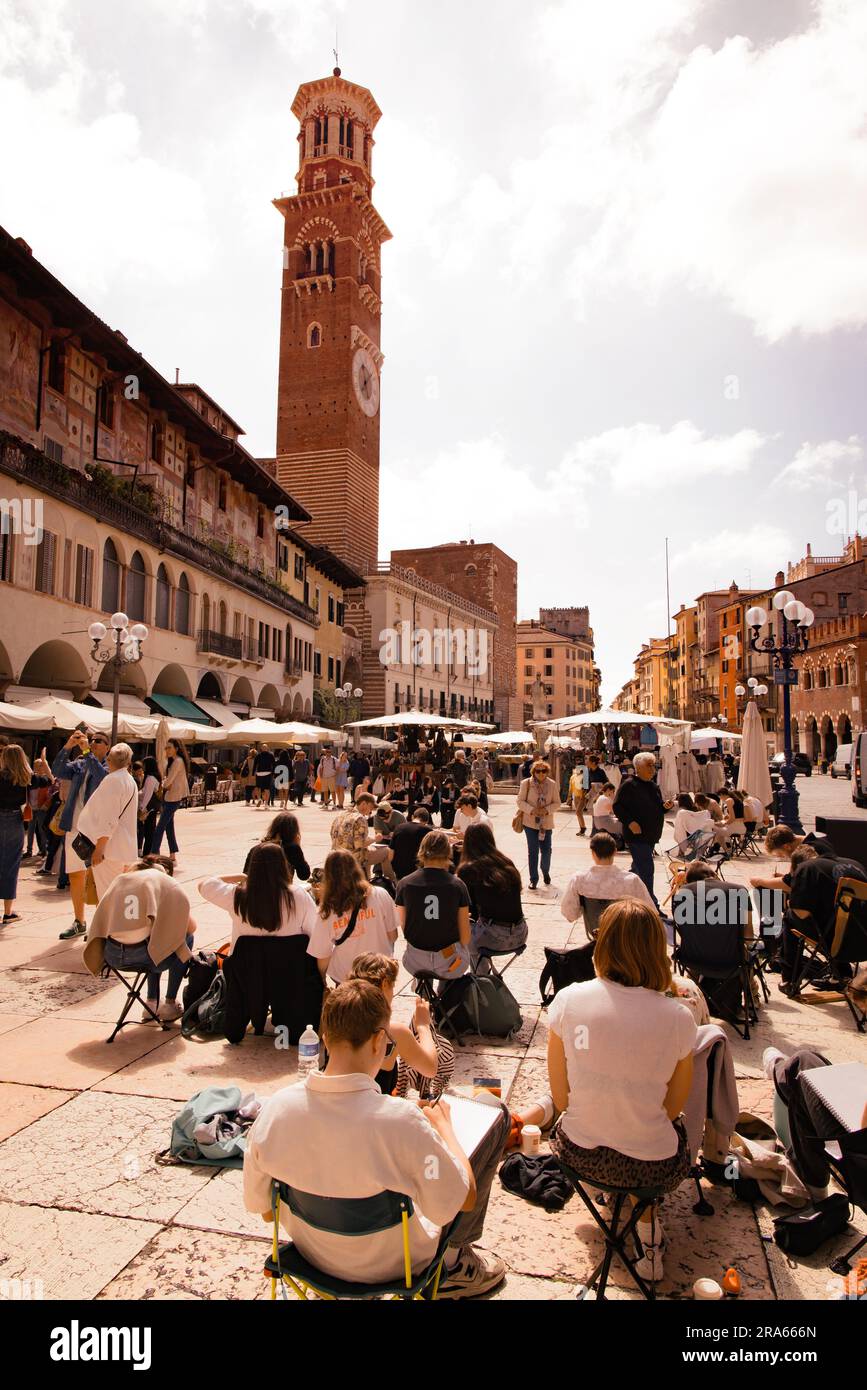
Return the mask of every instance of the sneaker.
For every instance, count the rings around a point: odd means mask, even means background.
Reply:
[[[78,919],[75,919],[72,926],[59,934],[59,940],[69,940],[86,934],[86,924]]]
[[[529,889],[532,890],[536,890],[538,886],[537,882],[531,882],[529,885]]]
[[[14,911],[8,914],[4,914],[2,920],[4,926],[14,922],[22,920],[21,914]]]
[[[455,1299],[475,1297],[486,1293],[498,1286],[505,1278],[506,1268],[504,1262],[497,1257],[474,1246],[461,1247],[456,1264],[450,1271],[444,1267],[438,1293],[439,1299]]]
[[[147,1009],[143,1007],[140,1019],[141,1023],[145,1024],[155,1022],[154,1013],[159,1013],[159,1005],[157,1001],[153,1001],[152,1006],[153,1012],[151,1012]]]
[[[544,880],[543,880],[546,886],[550,886],[551,884],[551,880],[550,876],[544,876]]]
[[[663,1257],[666,1246],[664,1237],[658,1222],[656,1228],[657,1242],[653,1244],[642,1242],[643,1254],[635,1261],[635,1272],[648,1283],[660,1282],[664,1277]]]
[[[773,1081],[774,1077],[774,1063],[779,1059],[784,1059],[785,1055],[782,1051],[774,1047],[769,1047],[764,1050],[762,1058],[762,1067],[763,1073],[767,1080]]]
[[[182,1005],[176,1000],[167,1000],[159,1006],[158,1013],[160,1021],[165,1022],[170,1022],[175,1021],[180,1018],[184,1011]]]

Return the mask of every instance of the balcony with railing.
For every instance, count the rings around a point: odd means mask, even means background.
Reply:
[[[303,676],[304,672],[303,663],[299,660],[287,657],[284,666],[284,673],[288,680],[299,681]]]
[[[198,634],[197,647],[197,652],[222,656],[236,660],[242,659],[243,639],[208,629],[201,629]]]

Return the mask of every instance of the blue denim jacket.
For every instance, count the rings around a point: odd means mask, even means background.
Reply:
[[[71,758],[69,750],[63,746],[52,763],[52,775],[60,780],[69,782],[70,786],[60,819],[60,830],[65,832],[73,829],[74,811],[83,780],[85,785],[84,799],[85,805],[95,789],[108,774],[108,764],[98,761],[91,752],[77,759]]]

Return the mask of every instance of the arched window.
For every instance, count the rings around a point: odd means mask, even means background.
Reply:
[[[175,631],[182,635],[189,635],[190,629],[190,588],[186,573],[181,573],[176,595],[175,608]]]
[[[818,678],[818,688],[826,688],[828,684],[828,671],[826,667],[819,667],[817,674]]]
[[[201,627],[203,632],[206,633],[210,631],[210,601],[207,595],[203,595],[201,605]]]
[[[833,673],[833,682],[835,686],[842,686],[844,683],[844,670],[842,665],[839,662],[834,664]]]
[[[129,617],[135,621],[145,621],[145,610],[146,574],[144,561],[139,551],[135,551],[130,562],[127,578],[126,610]]]
[[[308,327],[307,344],[308,348],[316,348],[320,347],[322,339],[322,331],[319,323],[313,323]]]
[[[164,565],[160,563],[156,577],[155,602],[155,613],[154,618],[155,626],[164,629],[168,629],[170,625],[170,584],[168,574]]]
[[[804,690],[809,690],[813,689],[813,673],[811,668],[805,668],[803,672],[803,686]]]
[[[119,610],[120,596],[120,566],[116,548],[111,539],[106,539],[103,550],[102,609],[105,613],[111,614]]]
[[[220,635],[225,636],[227,629],[227,620],[228,614],[226,602],[221,601],[219,605],[218,615],[219,631]]]

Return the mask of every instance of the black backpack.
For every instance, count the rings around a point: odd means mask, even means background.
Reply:
[[[183,1004],[185,1012],[201,999],[211,986],[219,970],[217,955],[213,951],[200,950],[193,953],[190,959],[183,996]]]
[[[226,981],[224,973],[218,970],[210,986],[204,994],[187,1008],[180,1021],[181,1034],[187,1039],[197,1035],[208,1037],[224,1037],[226,1024]]]
[[[572,984],[594,980],[593,955],[595,942],[590,941],[586,946],[565,950],[544,947],[546,962],[540,976],[539,984],[543,1007],[547,1007],[560,990]],[[553,986],[549,992],[548,985]]]
[[[459,1037],[469,1034],[506,1039],[512,1038],[521,1028],[523,1020],[519,1005],[503,979],[495,974],[479,976],[468,973],[446,984],[440,996],[440,1031],[452,1030]]]

